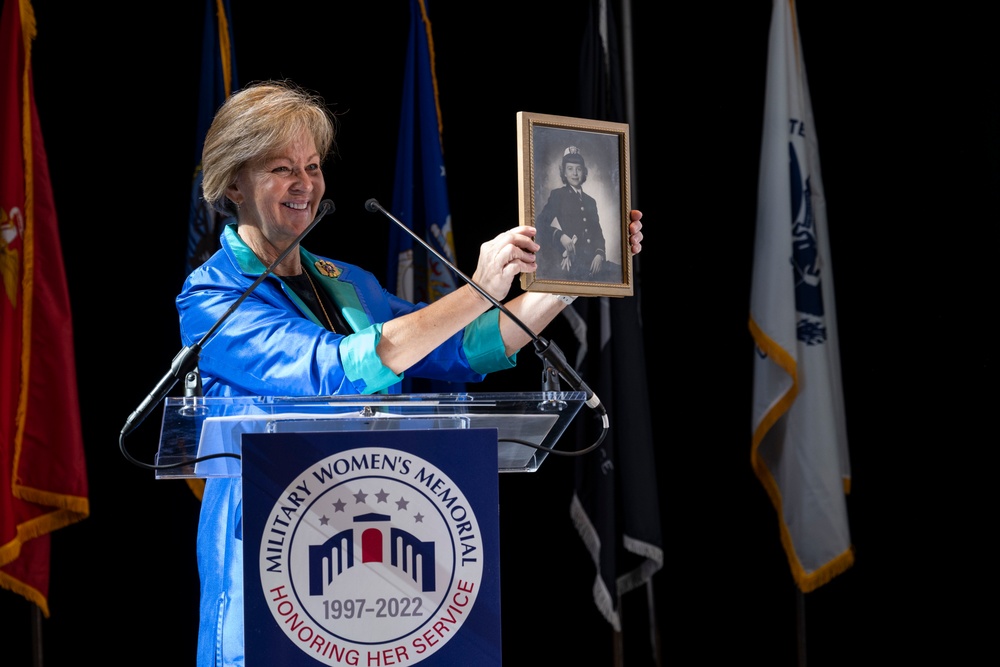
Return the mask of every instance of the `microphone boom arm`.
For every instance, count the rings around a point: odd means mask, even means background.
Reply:
[[[587,396],[586,404],[592,408],[606,414],[600,400],[568,362],[556,344],[537,334],[505,306],[474,281],[462,272],[428,243],[407,226],[390,213],[373,197],[366,201],[365,208],[371,212],[380,212],[405,231],[489,301],[525,332],[532,340],[536,354],[545,362],[549,363],[573,388],[584,392]]]

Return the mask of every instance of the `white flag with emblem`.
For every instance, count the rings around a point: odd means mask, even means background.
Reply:
[[[779,514],[781,539],[796,583],[803,592],[815,590],[851,566],[854,558],[848,522],[846,496],[851,486],[829,240],[817,141],[793,0],[774,0],[770,32],[749,327],[756,345],[753,374],[752,459],[754,469]]]

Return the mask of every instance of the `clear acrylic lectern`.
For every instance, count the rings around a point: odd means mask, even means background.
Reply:
[[[227,477],[240,476],[240,440],[243,433],[318,432],[431,429],[496,428],[498,436],[498,472],[534,472],[549,454],[534,447],[553,449],[586,400],[584,391],[566,392],[410,394],[308,397],[169,397],[165,399],[160,443],[156,461],[157,466],[175,466],[156,470],[157,479]]]

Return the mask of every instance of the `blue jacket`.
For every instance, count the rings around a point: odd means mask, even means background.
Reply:
[[[238,306],[200,350],[199,365],[205,396],[318,396],[344,394],[399,393],[402,377],[383,366],[376,352],[383,322],[427,306],[411,303],[388,293],[371,273],[353,265],[320,257],[300,249],[303,267],[338,306],[355,333],[327,332],[309,308],[276,275],[269,276]],[[243,664],[243,618],[242,483],[239,477],[207,479],[202,502],[197,545],[201,592],[197,667]],[[188,276],[176,301],[184,347],[196,344],[266,269],[230,224],[221,236],[221,249]],[[487,373],[513,367],[516,357],[507,357],[499,330],[497,309],[491,309],[406,371],[414,376],[463,382],[480,382]]]

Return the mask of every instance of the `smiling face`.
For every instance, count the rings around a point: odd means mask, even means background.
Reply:
[[[575,188],[579,188],[583,181],[585,167],[581,164],[570,162],[564,166],[564,172],[567,183]]]
[[[263,159],[246,165],[239,173],[235,182],[227,191],[228,198],[240,204],[238,219],[241,228],[245,226],[254,228],[254,236],[263,236],[262,241],[275,250],[275,257],[293,241],[313,220],[325,190],[325,183],[321,165],[321,158],[311,135],[304,130],[288,145]]]
[[[569,185],[575,189],[579,190],[582,184],[586,182],[588,174],[588,170],[583,157],[575,147],[570,147],[563,156],[559,171],[561,179],[564,185]]]

